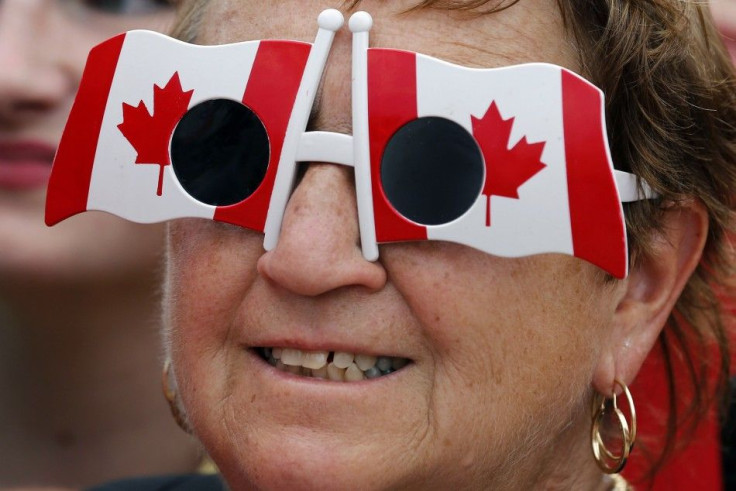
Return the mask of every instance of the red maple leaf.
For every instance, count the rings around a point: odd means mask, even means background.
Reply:
[[[150,114],[144,102],[140,101],[137,107],[123,103],[123,123],[118,125],[119,130],[137,151],[136,164],[155,164],[160,166],[157,193],[158,197],[162,195],[163,175],[165,165],[170,165],[169,142],[175,127],[187,110],[193,91],[183,91],[176,71],[164,88],[154,85],[153,105],[154,113]]]
[[[495,103],[493,101],[482,119],[472,117],[473,135],[480,146],[484,157],[486,169],[486,178],[482,194],[487,197],[486,216],[486,226],[490,227],[490,195],[519,199],[518,188],[546,166],[540,161],[545,142],[529,143],[525,136],[509,149],[509,140],[514,118],[503,119]]]

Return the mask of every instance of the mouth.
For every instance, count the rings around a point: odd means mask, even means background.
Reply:
[[[55,152],[55,148],[44,143],[32,141],[23,142],[0,142],[0,188],[21,190],[46,186]]]
[[[377,356],[335,351],[304,351],[296,349],[272,347],[260,347],[254,349],[260,357],[278,370],[308,378],[314,378],[339,382],[354,382],[386,376],[407,366],[412,361],[406,358],[386,356]]]

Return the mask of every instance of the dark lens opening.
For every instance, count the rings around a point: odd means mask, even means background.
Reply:
[[[422,117],[405,124],[390,139],[383,154],[381,164],[381,182],[388,201],[405,218],[424,225],[437,225],[449,222],[463,215],[475,202],[483,186],[484,166],[481,152],[474,138],[459,124],[441,117]]]
[[[179,122],[173,134],[171,144],[171,158],[173,170],[182,187],[194,198],[204,203],[215,206],[232,205],[245,199],[255,192],[264,179],[269,162],[270,150],[267,132],[262,122],[250,108],[238,102],[225,99],[216,99],[203,102],[191,108]]]

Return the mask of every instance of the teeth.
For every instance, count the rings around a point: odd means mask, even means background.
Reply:
[[[327,372],[329,380],[338,381],[343,381],[344,379],[345,369],[339,367],[334,364],[335,363],[331,363],[327,365]]]
[[[325,379],[329,378],[328,377],[328,369],[326,365],[321,368],[312,370],[312,376],[316,378]]]
[[[378,357],[366,355],[355,355],[355,363],[360,370],[363,371],[367,370],[375,365]]]
[[[343,352],[315,351],[305,351],[288,348],[271,348],[266,347],[256,349],[268,363],[280,370],[297,375],[330,380],[351,382],[381,377],[406,366],[409,362],[407,358],[368,355]]]
[[[308,368],[315,370],[320,369],[327,364],[327,360],[329,353],[328,351],[316,351],[314,352],[305,352],[303,357],[302,366]]]
[[[289,349],[283,349],[281,356],[281,360],[284,365],[295,366],[302,366],[304,356],[304,352],[299,350]]]
[[[365,378],[363,372],[357,365],[353,363],[345,370],[344,380],[350,382],[363,380]]]
[[[354,359],[354,355],[351,353],[339,352],[335,352],[333,359],[333,363],[338,367],[344,369],[350,366]]]
[[[275,365],[277,369],[290,373],[295,374],[301,374],[301,367],[297,366],[293,366],[285,364],[280,360]]]
[[[377,359],[376,366],[379,370],[384,371],[385,371],[389,370],[392,366],[392,362],[391,358],[387,357],[381,357]]]

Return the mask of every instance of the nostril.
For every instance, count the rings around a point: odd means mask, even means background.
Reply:
[[[281,243],[274,250],[267,252],[260,257],[256,265],[258,273],[267,280],[297,294],[309,296],[315,296],[330,290],[333,286],[329,279],[329,274],[326,263],[316,263],[314,258],[310,256],[309,251],[299,250],[295,251],[286,249]]]

